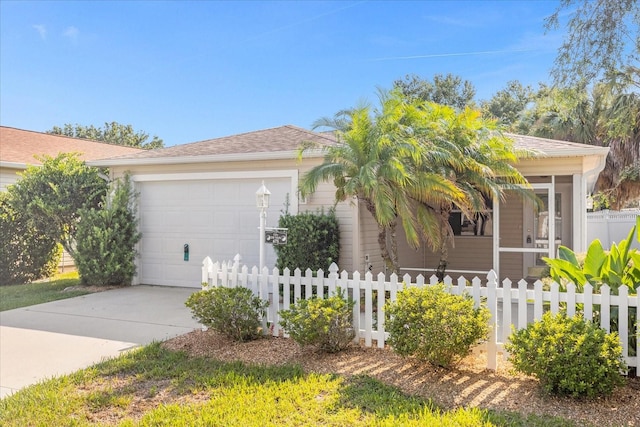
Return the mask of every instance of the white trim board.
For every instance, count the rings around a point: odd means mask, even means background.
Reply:
[[[257,179],[280,178],[290,178],[291,184],[289,199],[291,214],[298,214],[298,187],[299,171],[296,169],[289,170],[259,170],[239,171],[217,172],[181,173],[151,174],[136,174],[131,176],[132,182],[137,183],[149,182],[172,181],[218,180],[231,179]]]

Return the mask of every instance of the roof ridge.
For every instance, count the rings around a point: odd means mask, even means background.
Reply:
[[[161,150],[169,149],[175,147],[186,147],[191,145],[204,143],[212,141],[216,141],[221,139],[241,137],[246,135],[257,134],[261,133],[275,130],[280,129],[290,129],[309,134],[316,137],[320,137],[329,141],[334,142],[336,141],[320,133],[316,132],[294,125],[288,124],[283,125],[275,126],[267,128],[249,131],[233,134],[226,135],[180,144],[178,144],[167,147],[162,148]]]
[[[330,138],[323,133],[310,130],[293,125],[288,124],[290,125],[285,125],[281,127],[286,127],[290,128],[310,134],[314,136],[318,136],[329,141],[334,142],[335,142],[335,139]]]

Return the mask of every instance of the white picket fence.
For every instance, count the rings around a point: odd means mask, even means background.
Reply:
[[[350,276],[345,270],[339,274],[337,264],[331,264],[327,277],[322,269],[315,274],[307,269],[304,274],[297,268],[292,275],[289,269],[269,271],[266,267],[260,274],[258,267],[249,268],[245,265],[240,266],[240,257],[236,256],[234,261],[215,263],[208,257],[203,261],[202,276],[203,288],[214,286],[236,287],[240,286],[249,288],[262,299],[269,301],[268,314],[263,319],[263,330],[276,336],[286,335],[279,324],[279,311],[290,308],[292,302],[315,295],[321,297],[332,294],[339,288],[346,291],[355,302],[353,316],[357,342],[363,342],[365,346],[384,348],[388,335],[384,327],[384,306],[387,301],[395,301],[397,292],[408,286],[430,286],[438,283],[436,276],[431,276],[428,281],[420,274],[414,280],[408,273],[400,278],[393,273],[387,281],[381,272],[376,278],[368,271],[363,278],[359,272],[355,272]],[[488,341],[475,350],[487,352],[487,368],[497,370],[499,357],[506,357],[503,346],[512,331],[512,324],[518,329],[526,328],[527,324],[541,318],[546,310],[556,313],[563,309],[572,317],[579,309],[587,320],[592,320],[595,313],[600,313],[600,326],[610,332],[611,308],[618,308],[618,330],[627,366],[636,368],[636,375],[640,376],[639,361],[640,339],[636,339],[635,352],[630,352],[629,343],[630,334],[638,333],[636,325],[628,325],[629,309],[639,310],[639,299],[637,295],[630,295],[626,286],[620,287],[617,295],[612,294],[608,286],[601,286],[601,293],[594,293],[591,285],[587,284],[581,293],[577,292],[574,285],[570,283],[566,292],[561,292],[557,283],[552,284],[549,291],[544,291],[542,282],[536,281],[532,290],[524,279],[515,284],[508,278],[499,283],[495,272],[490,271],[484,283],[478,276],[469,281],[462,276],[455,281],[448,275],[443,281],[451,293],[459,295],[465,293],[473,297],[476,306],[485,305],[491,312],[492,325]]]

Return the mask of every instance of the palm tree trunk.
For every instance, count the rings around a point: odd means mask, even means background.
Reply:
[[[391,267],[390,269],[388,265],[388,268],[391,272],[398,275],[400,274],[398,253],[398,249],[396,227],[397,223],[395,219],[389,226],[390,236],[391,249],[390,253]]]
[[[392,249],[392,253],[389,252],[387,242],[387,227],[378,223],[378,242],[382,258],[387,269],[398,274],[399,272],[397,256],[397,244],[395,234],[395,220],[393,225],[388,227],[391,229]],[[360,199],[364,202],[367,209],[375,219],[376,217],[376,212],[375,207],[371,201],[366,199]]]
[[[439,250],[440,256],[439,263],[436,272],[436,276],[440,282],[442,282],[446,273],[446,269],[448,264],[448,247],[449,239],[451,236],[451,232],[449,222],[451,208],[448,206],[443,206],[440,210],[440,246]]]
[[[610,208],[614,210],[619,210],[625,207],[628,202],[640,198],[640,179],[637,177],[640,172],[640,143],[640,136],[626,141],[623,141],[619,139],[611,141],[609,145],[610,151],[607,157],[605,167],[598,177],[595,188],[596,192],[601,192],[609,196]]]

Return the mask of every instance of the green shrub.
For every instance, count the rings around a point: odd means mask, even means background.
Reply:
[[[299,267],[303,272],[307,269],[314,271],[322,268],[325,272],[332,263],[338,263],[339,257],[339,225],[333,209],[326,214],[322,211],[315,213],[307,212],[291,215],[287,213],[280,217],[278,225],[279,227],[288,229],[288,240],[286,245],[278,245],[274,246],[277,256],[276,266],[281,270],[288,268],[292,271]]]
[[[99,208],[81,209],[80,218],[76,233],[76,256],[75,261],[82,284],[103,286],[124,285],[130,285],[132,280],[136,273],[135,258],[137,254],[135,247],[142,235],[137,231],[137,220],[132,206],[135,195],[129,177],[125,176],[122,181],[117,181],[114,185],[113,191],[109,199],[103,201],[103,206]]]
[[[313,297],[309,299],[302,299],[293,304],[289,310],[281,310],[279,314],[281,319],[280,323],[283,329],[300,345],[311,345],[319,347],[322,351],[333,353],[346,349],[351,343],[355,336],[355,332],[353,328],[353,308],[355,303],[350,299],[345,298],[342,290],[338,289],[335,294],[327,298]]]
[[[582,319],[579,315],[569,318],[564,314],[553,314],[547,311],[540,321],[529,324],[527,328],[512,333],[509,343],[505,343],[505,349],[510,353],[509,360],[517,371],[537,377],[546,392],[577,397],[591,397],[609,394],[624,381],[620,373],[626,368],[622,358],[622,350],[617,333],[608,333],[593,323]]]
[[[38,231],[35,227],[31,225],[26,216],[15,210],[11,204],[8,194],[0,191],[0,285],[28,283],[42,278],[49,277],[56,272],[62,255],[62,247],[52,238]]]
[[[265,310],[268,303],[253,295],[250,289],[242,287],[231,288],[223,287],[215,287],[210,289],[197,292],[191,295],[185,303],[191,310],[195,318],[204,325],[227,336],[235,341],[247,341],[255,339],[260,336],[261,317],[265,315]]]
[[[447,292],[443,284],[434,286],[406,288],[397,294],[397,300],[386,304],[385,311],[386,323],[385,328],[389,334],[389,343],[395,352],[403,356],[412,356],[437,366],[448,367],[458,360],[469,354],[473,345],[488,337],[490,312],[485,308],[474,308],[473,299],[469,296],[454,295]]]
[[[609,286],[614,294],[618,294],[619,287],[625,285],[632,294],[637,293],[640,286],[640,251],[632,247],[635,234],[637,242],[640,242],[640,215],[636,220],[636,225],[632,227],[626,239],[621,240],[618,244],[613,243],[608,251],[604,249],[599,239],[592,241],[583,260],[572,250],[564,246],[560,245],[558,249],[558,258],[552,259],[543,257],[543,259],[550,268],[550,276],[563,287],[569,282],[573,282],[578,290],[582,291],[583,285],[589,282],[594,288],[594,292],[599,292],[600,287],[605,284]]]

